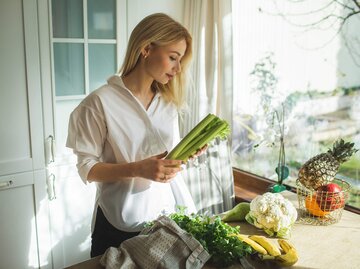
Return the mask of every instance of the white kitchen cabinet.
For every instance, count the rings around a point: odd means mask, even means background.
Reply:
[[[39,58],[38,34],[37,29],[37,10],[36,1],[6,0],[0,0],[0,7],[0,84],[1,95],[0,102],[0,128],[1,132],[0,147],[0,175],[30,171],[44,168],[43,138],[41,100],[41,92]]]
[[[41,96],[37,11],[37,0],[0,0],[0,7],[0,107],[0,236],[0,268],[52,268],[52,262],[50,250],[49,214],[46,183]]]
[[[65,1],[53,0],[39,0],[38,5],[40,33],[40,54],[42,81],[45,137],[49,137],[47,145],[51,148],[50,141],[50,136],[56,140],[54,147],[56,154],[53,161],[47,165],[47,172],[50,184],[51,196],[56,197],[49,202],[51,228],[53,268],[62,268],[90,258],[91,230],[92,215],[95,199],[95,184],[84,184],[78,174],[76,167],[76,158],[71,149],[66,148],[69,115],[84,97],[101,85],[105,84],[107,78],[116,72],[124,55],[127,38],[126,27],[126,17],[127,5],[126,0],[108,0],[104,1],[84,0]]]
[[[0,268],[24,269],[27,268],[52,268],[51,259],[48,214],[48,206],[44,171],[38,172],[27,172],[0,177],[0,214],[1,218],[0,235],[1,248],[0,255]]]

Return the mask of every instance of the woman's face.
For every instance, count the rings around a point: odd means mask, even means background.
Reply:
[[[170,45],[158,47],[154,46],[151,46],[148,51],[148,54],[145,60],[145,68],[147,73],[155,80],[160,83],[165,84],[169,82],[177,73],[181,72],[181,60],[185,53],[187,45],[185,39]]]

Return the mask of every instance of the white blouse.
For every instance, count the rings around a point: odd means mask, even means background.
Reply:
[[[89,171],[97,162],[114,163],[128,163],[141,160],[171,150],[179,140],[178,115],[176,108],[173,104],[164,101],[160,93],[156,94],[147,111],[135,96],[128,90],[119,76],[115,75],[108,79],[108,84],[101,87],[86,97],[70,115],[68,136],[66,146],[73,149],[78,158],[77,168],[82,179],[86,184]],[[92,229],[94,225],[97,207],[100,206],[109,222],[118,229],[129,232],[140,231],[144,223],[155,219],[161,214],[174,212],[177,205],[186,206],[189,213],[196,212],[193,200],[179,172],[176,177],[169,183],[160,183],[148,179],[137,177],[121,180],[114,183],[96,183],[97,191]]]

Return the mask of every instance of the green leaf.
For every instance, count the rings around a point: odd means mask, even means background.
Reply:
[[[269,189],[272,193],[277,193],[287,190],[286,186],[282,184],[276,184],[272,185]]]
[[[289,169],[288,167],[284,165],[285,166],[280,166],[276,167],[275,171],[278,175],[278,177],[281,181],[286,179],[289,175]]]
[[[245,217],[245,219],[249,224],[254,225],[254,219],[250,213],[248,213]]]

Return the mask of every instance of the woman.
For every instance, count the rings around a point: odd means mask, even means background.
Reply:
[[[179,140],[178,112],[184,102],[184,90],[185,72],[192,55],[192,38],[184,27],[165,14],[153,14],[143,19],[135,28],[130,37],[124,63],[118,75],[110,77],[107,84],[96,90],[83,100],[70,116],[67,146],[73,149],[78,158],[77,168],[84,182],[97,182],[97,193],[93,221],[91,255],[93,257],[104,253],[109,246],[118,247],[121,242],[138,234],[145,222],[156,219],[160,214],[174,212],[177,205],[186,206],[189,212],[196,212],[193,201],[179,173],[181,169],[181,161],[163,159]]]

